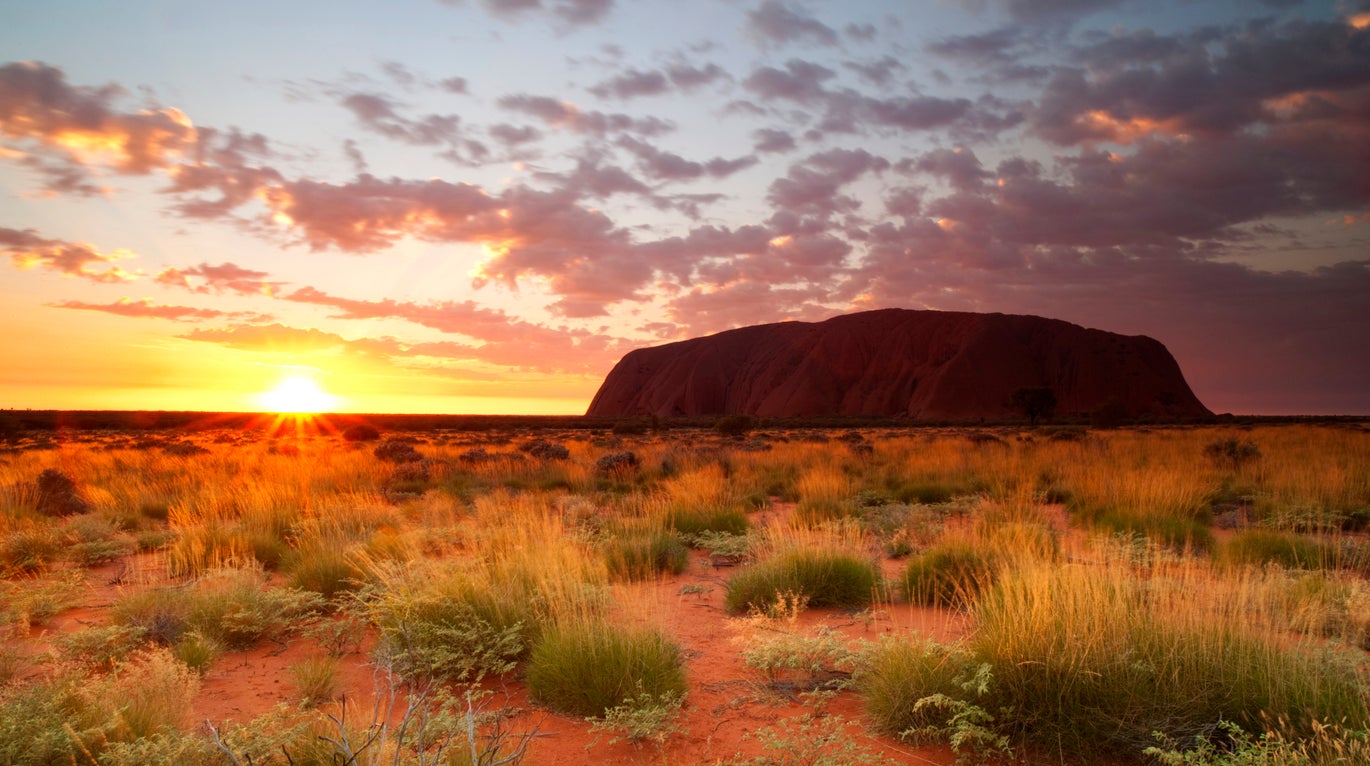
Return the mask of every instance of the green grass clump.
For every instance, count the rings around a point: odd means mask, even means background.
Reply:
[[[810,607],[858,607],[870,604],[880,578],[875,566],[871,561],[852,554],[832,551],[798,549],[780,553],[740,571],[729,581],[725,601],[727,610],[735,613],[755,609],[765,609],[776,601],[781,594],[793,594],[805,599]]]
[[[623,530],[605,542],[603,548],[606,564],[610,578],[616,580],[645,580],[664,574],[678,574],[684,571],[688,564],[688,549],[676,534],[663,529],[649,530]]]
[[[291,586],[319,594],[326,599],[332,599],[341,594],[355,591],[363,585],[364,575],[346,551],[337,547],[321,545],[309,545],[300,548],[286,557],[283,568],[288,572]]]
[[[902,581],[903,595],[911,602],[926,605],[968,607],[979,593],[992,582],[995,570],[992,556],[967,543],[946,542],[933,547],[908,562]]]
[[[547,629],[528,660],[526,680],[533,698],[560,713],[588,717],[600,717],[610,710],[635,701],[678,699],[687,690],[680,648],[657,630],[624,628],[605,620],[590,619],[572,621]]]
[[[886,489],[889,495],[899,503],[910,504],[924,504],[931,505],[948,503],[959,493],[964,492],[961,488],[941,482],[912,480],[892,477],[886,481]]]
[[[979,660],[992,666],[991,709],[1012,709],[1007,726],[1015,737],[1079,756],[1101,752],[1138,752],[1155,742],[1153,731],[1188,744],[1197,735],[1210,734],[1222,719],[1259,732],[1267,719],[1285,720],[1305,732],[1317,721],[1341,721],[1358,729],[1370,721],[1370,700],[1365,691],[1365,674],[1335,657],[1288,645],[1287,637],[1275,630],[1262,633],[1249,626],[1250,616],[1233,605],[1241,594],[1228,594],[1215,601],[1204,589],[1212,580],[1161,573],[1145,580],[1124,569],[1040,568],[1008,573],[976,603],[976,629],[969,646]]]
[[[302,704],[306,706],[313,706],[335,699],[341,691],[342,681],[339,673],[341,661],[337,658],[324,655],[311,657],[293,665],[289,669],[291,679]]]
[[[974,676],[980,667],[972,652],[958,646],[940,644],[925,638],[906,637],[886,637],[873,645],[866,655],[855,678],[856,686],[862,696],[866,712],[876,731],[889,736],[901,736],[907,732],[944,726],[950,717],[944,708],[928,704],[918,705],[919,701],[937,695],[958,699],[967,696],[966,681]]]
[[[17,573],[32,574],[44,571],[53,563],[59,560],[65,551],[59,536],[50,527],[35,526],[22,527],[8,533],[0,534],[0,575],[8,576]]]
[[[1317,569],[1331,566],[1337,557],[1335,549],[1322,541],[1287,533],[1263,530],[1245,530],[1234,535],[1220,550],[1218,558],[1225,563],[1239,565],[1247,564],[1264,566],[1273,564],[1290,569]]]
[[[667,525],[683,536],[691,536],[709,532],[745,535],[751,525],[745,511],[735,506],[715,506],[713,507],[674,507],[667,516]]]
[[[1092,521],[1096,529],[1132,534],[1155,540],[1173,550],[1206,552],[1214,549],[1215,539],[1211,531],[1203,520],[1185,516],[1163,515],[1141,515],[1118,510],[1100,512]]]

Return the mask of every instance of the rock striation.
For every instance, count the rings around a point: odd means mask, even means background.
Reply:
[[[1191,391],[1174,359],[1162,343],[1145,336],[1125,336],[1037,316],[889,309],[843,315],[818,323],[786,322],[740,328],[709,336],[631,351],[611,370],[591,403],[586,415],[674,417],[737,414],[767,417],[877,416],[946,421],[1012,418],[1019,414],[1009,403],[1015,389],[1049,387],[1057,397],[1056,415],[1086,415],[1107,408],[1130,417],[1187,418],[1212,415]]]

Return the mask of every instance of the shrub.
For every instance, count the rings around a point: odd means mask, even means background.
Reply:
[[[629,450],[606,454],[597,459],[594,465],[594,474],[598,477],[622,481],[636,473],[640,463],[637,455]]]
[[[713,429],[718,433],[725,436],[738,437],[744,436],[754,429],[756,424],[752,417],[744,415],[728,415],[721,418],[714,423]]]
[[[85,513],[90,509],[89,504],[79,491],[75,482],[70,476],[55,469],[44,469],[37,478],[36,483],[38,492],[37,501],[37,511],[52,516],[64,516]]]
[[[540,439],[536,439],[520,446],[520,451],[540,460],[549,461],[567,460],[570,456],[570,450],[563,445]]]
[[[1261,454],[1254,442],[1243,440],[1233,437],[1229,437],[1209,443],[1204,448],[1204,454],[1219,468],[1235,472],[1240,470],[1246,464],[1259,458]]]
[[[679,647],[655,629],[629,629],[603,620],[587,619],[573,621],[550,628],[535,647],[528,662],[526,681],[533,698],[560,713],[588,717],[602,717],[608,711],[626,703],[660,702],[683,696],[686,690],[685,676]]]
[[[416,462],[422,460],[422,456],[409,441],[393,438],[382,442],[374,449],[373,453],[375,457],[381,460],[394,463]]]
[[[627,530],[619,532],[606,541],[603,548],[610,577],[617,580],[640,580],[652,578],[660,574],[678,574],[684,571],[688,563],[688,550],[677,535],[667,530],[650,530]]]
[[[403,677],[414,679],[442,679],[467,683],[477,683],[488,674],[504,674],[526,655],[539,629],[539,616],[525,595],[511,588],[497,594],[492,586],[456,572],[427,578],[399,569],[382,577],[376,596],[366,605],[366,616],[381,631],[377,653]]]
[[[378,440],[381,434],[377,428],[367,424],[356,424],[343,431],[342,435],[343,439],[349,442],[366,442]]]
[[[851,554],[827,551],[799,549],[780,553],[767,560],[749,566],[736,574],[728,583],[725,602],[728,611],[736,613],[752,609],[764,609],[775,601],[780,594],[791,593],[805,598],[811,607],[856,607],[869,605],[879,580],[877,569],[872,562]]]
[[[909,601],[926,605],[968,607],[980,592],[993,581],[994,563],[991,556],[966,543],[943,543],[910,560],[905,569],[902,583],[904,595]]]
[[[120,623],[143,628],[150,639],[166,645],[176,645],[189,630],[197,630],[206,638],[232,648],[243,648],[270,634],[288,632],[301,620],[317,612],[321,607],[321,599],[315,594],[291,588],[266,587],[263,575],[257,570],[225,569],[209,573],[196,583],[193,589],[155,588],[129,594],[114,604],[114,617]]]

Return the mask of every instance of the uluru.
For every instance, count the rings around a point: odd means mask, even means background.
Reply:
[[[608,374],[587,410],[587,415],[681,417],[735,414],[766,417],[878,416],[938,421],[1005,419],[1020,415],[1010,402],[1017,389],[1048,388],[1055,394],[1057,416],[1085,416],[1107,408],[1133,418],[1180,419],[1212,415],[1190,390],[1176,361],[1162,343],[1145,336],[1127,336],[1038,316],[920,310],[885,309],[838,316],[821,322],[785,322],[744,327],[702,337],[631,351]]]

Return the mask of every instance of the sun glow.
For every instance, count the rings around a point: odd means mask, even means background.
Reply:
[[[280,413],[317,413],[331,411],[337,404],[338,398],[322,390],[314,380],[303,376],[291,376],[283,380],[272,390],[259,395],[259,402],[269,411]]]

